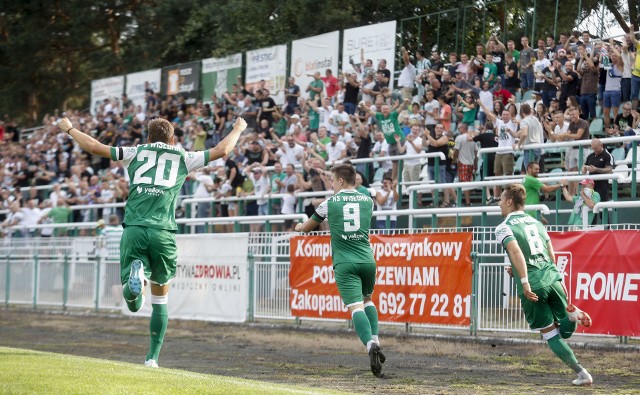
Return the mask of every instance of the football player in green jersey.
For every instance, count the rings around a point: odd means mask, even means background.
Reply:
[[[519,184],[509,184],[502,193],[499,205],[505,220],[497,227],[495,232],[497,241],[501,243],[509,257],[512,266],[506,270],[516,279],[516,286],[526,318],[532,330],[539,330],[553,352],[566,364],[579,375],[572,383],[579,386],[592,384],[593,380],[590,374],[578,363],[572,350],[564,341],[574,333],[578,322],[588,328],[592,323],[590,316],[573,305],[568,305],[568,300],[561,276],[555,265],[555,253],[549,237],[541,223],[523,211],[526,195],[524,187]]]
[[[359,338],[367,348],[372,372],[376,377],[382,377],[382,364],[386,359],[380,347],[378,335],[378,313],[372,299],[376,275],[376,266],[369,240],[369,231],[374,203],[370,197],[357,191],[355,187],[356,170],[351,164],[341,164],[331,168],[334,195],[319,205],[312,217],[305,222],[297,224],[295,230],[306,233],[316,229],[324,219],[328,220],[331,237],[333,267],[337,286],[344,303],[351,313],[354,326]]]
[[[68,119],[64,118],[57,123],[60,130],[72,136],[82,148],[92,154],[118,161],[122,161],[130,177],[130,192],[125,209],[124,227],[120,247],[121,278],[124,298],[130,311],[135,312],[140,310],[144,302],[144,290],[147,280],[151,281],[152,311],[150,323],[150,349],[145,361],[145,366],[156,367],[168,321],[167,301],[170,281],[175,276],[177,260],[175,209],[178,194],[189,172],[205,167],[209,162],[230,154],[247,125],[243,118],[237,118],[231,133],[215,147],[205,151],[187,152],[175,145],[173,126],[168,121],[158,118],[148,123],[149,142],[135,147],[110,147],[74,128]]]

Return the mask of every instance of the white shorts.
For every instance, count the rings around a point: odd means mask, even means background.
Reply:
[[[568,172],[569,170],[578,168],[579,162],[579,148],[567,148],[565,152],[565,168]],[[584,147],[583,150],[582,162],[583,166],[587,157],[591,152],[590,148]]]

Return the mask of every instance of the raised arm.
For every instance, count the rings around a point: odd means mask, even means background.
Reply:
[[[227,155],[234,149],[242,132],[246,129],[247,125],[244,119],[240,117],[238,117],[234,125],[233,129],[218,145],[214,147],[209,150],[209,157],[210,161],[214,161]]]
[[[106,158],[111,158],[111,146],[106,145],[101,143],[97,140],[90,136],[73,127],[69,119],[66,117],[59,121],[57,125],[60,130],[68,134],[76,141],[82,149],[94,155],[97,155]]]

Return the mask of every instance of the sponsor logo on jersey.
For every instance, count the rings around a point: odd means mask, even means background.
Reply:
[[[163,196],[166,192],[165,190],[159,189],[155,187],[146,187],[138,186],[136,189],[139,195],[140,194],[146,194],[154,196]]]

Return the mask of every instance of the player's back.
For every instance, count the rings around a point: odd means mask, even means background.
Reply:
[[[528,276],[532,287],[537,286],[546,286],[560,279],[560,275],[549,253],[548,248],[549,237],[544,227],[539,221],[522,211],[510,213],[507,217],[496,229],[496,236],[505,248],[508,242],[515,239],[523,254],[527,266]],[[516,282],[518,286],[521,283]]]
[[[369,232],[373,209],[373,202],[371,198],[354,190],[342,190],[327,200],[327,216],[330,228],[333,258],[333,265],[345,262],[360,263],[369,263],[374,261],[369,239]]]
[[[128,172],[130,179],[130,189],[123,223],[130,226],[136,225],[168,230],[176,231],[175,214],[176,201],[181,188],[189,172],[208,163],[208,151],[194,152],[186,152],[179,147],[157,142],[128,148],[115,148],[112,152],[112,159],[122,160]]]

